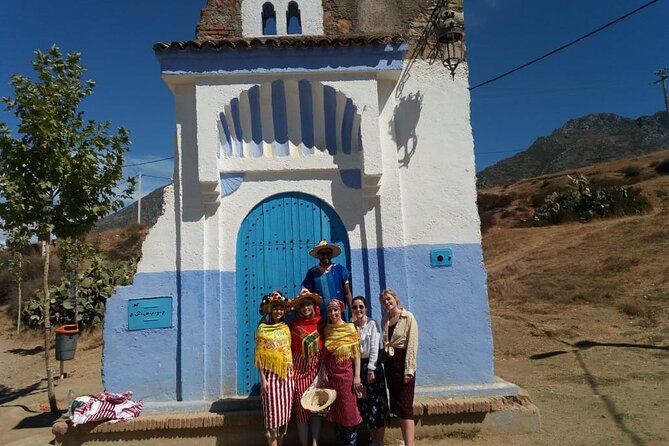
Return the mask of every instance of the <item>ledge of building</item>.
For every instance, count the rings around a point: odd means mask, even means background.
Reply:
[[[71,426],[63,418],[54,424],[52,430],[58,444],[68,445],[79,445],[94,441],[96,445],[110,444],[121,439],[127,442],[139,441],[143,444],[154,438],[157,444],[162,444],[169,439],[187,444],[209,445],[205,438],[210,438],[216,444],[216,437],[226,436],[226,444],[251,444],[262,431],[262,413],[259,409],[218,412],[153,413],[119,423],[102,422]],[[539,410],[532,403],[529,395],[521,390],[518,395],[487,397],[417,397],[414,403],[417,435],[439,435],[455,428],[460,429],[469,425],[473,429],[494,432],[528,433],[540,430]],[[390,437],[400,436],[396,419],[386,433]],[[323,444],[328,444],[326,435]]]

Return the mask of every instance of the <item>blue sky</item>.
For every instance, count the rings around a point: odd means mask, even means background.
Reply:
[[[151,47],[157,41],[192,40],[204,0],[116,0],[104,2],[85,0],[48,1],[2,0],[0,4],[0,97],[13,94],[8,82],[12,73],[30,74],[34,49],[46,49],[55,42],[64,51],[80,51],[89,78],[97,82],[94,94],[83,103],[88,118],[111,121],[114,126],[124,126],[130,131],[133,144],[125,164],[134,164],[173,156],[174,105],[171,94],[160,78],[157,62]],[[660,111],[664,106],[659,85],[648,85],[656,80],[654,72],[669,65],[669,0],[660,0],[637,14],[566,50],[506,78],[472,91],[472,121],[478,171],[527,147],[538,137],[547,135],[569,119],[595,112],[611,112],[634,118]],[[466,26],[470,80],[472,86],[526,62],[578,37],[648,2],[649,0],[563,0],[559,3],[539,0],[465,0]],[[168,182],[172,172],[171,161],[126,168],[126,175],[143,174],[143,193]],[[10,114],[1,112],[0,121],[15,124]]]

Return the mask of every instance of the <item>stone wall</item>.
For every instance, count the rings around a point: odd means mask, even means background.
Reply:
[[[196,40],[203,40],[238,37],[241,37],[242,33],[241,6],[242,0],[208,0],[207,6],[201,10],[200,19],[196,27]]]
[[[356,34],[373,34],[402,35],[416,40],[421,34],[438,0],[323,0],[323,17],[324,31],[326,35]],[[207,6],[201,10],[201,17],[196,29],[196,39],[201,40],[237,37],[242,37],[241,16],[241,4],[243,0],[209,0]],[[463,9],[463,0],[450,0],[450,8],[461,13]]]

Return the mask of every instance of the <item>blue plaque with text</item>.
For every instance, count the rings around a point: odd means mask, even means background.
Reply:
[[[132,299],[128,301],[128,330],[154,329],[157,328],[168,328],[172,327],[172,297],[154,297],[152,298]]]

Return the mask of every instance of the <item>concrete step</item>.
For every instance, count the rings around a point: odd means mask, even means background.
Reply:
[[[150,414],[120,423],[101,422],[82,425],[74,427],[67,424],[66,420],[61,419],[54,424],[53,429],[57,444],[68,446],[92,444],[107,445],[122,443],[130,445],[235,446],[264,445],[262,411],[256,410],[233,410],[221,412],[197,412]],[[417,437],[434,437],[456,431],[521,433],[536,432],[540,430],[539,410],[522,391],[519,396],[466,398],[417,398],[414,403]],[[334,427],[324,420],[319,445],[335,445]],[[396,444],[401,437],[398,421],[394,418],[386,432],[387,445]],[[295,426],[291,423],[285,445],[298,444]],[[367,433],[361,430],[361,444],[366,444]]]

